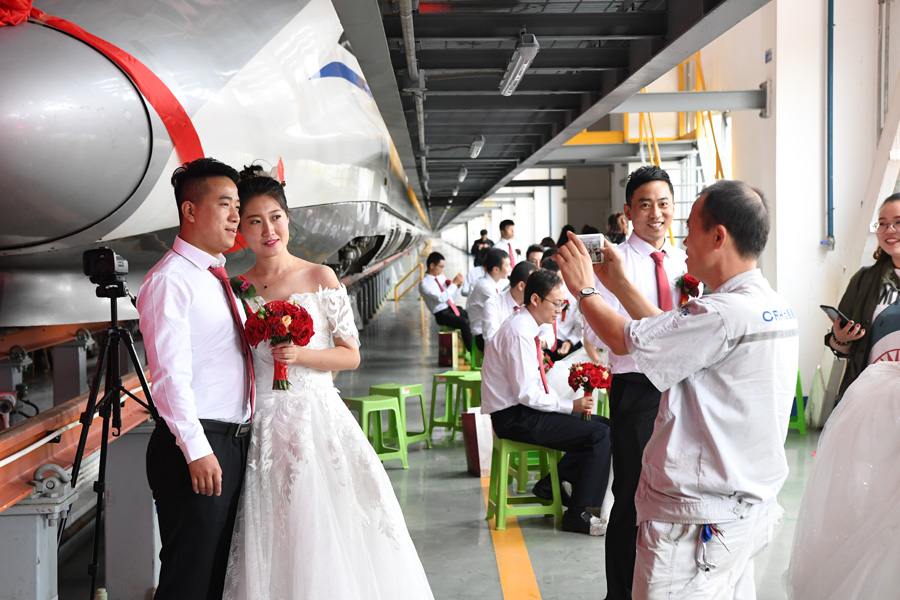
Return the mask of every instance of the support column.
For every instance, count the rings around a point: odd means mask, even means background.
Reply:
[[[32,360],[21,346],[14,346],[10,352],[10,357],[6,360],[0,361],[0,391],[14,391],[17,385],[21,384],[23,380],[23,373],[25,368],[32,364]]]
[[[3,597],[24,600],[58,600],[58,579],[57,534],[60,515],[65,515],[77,495],[71,488],[69,475],[56,465],[45,465],[35,473],[35,492],[28,498],[0,513],[0,538],[3,542],[0,546],[0,576]],[[45,479],[42,471],[54,473]]]
[[[108,455],[107,474],[107,497],[105,513],[105,532],[106,554],[105,580],[109,600],[149,599],[158,582],[160,565],[159,554],[161,547],[154,502],[147,481],[144,465],[147,444],[154,428],[153,421],[148,421],[125,434],[112,445]]]
[[[88,391],[88,384],[86,370],[86,351],[95,346],[92,336],[86,329],[79,329],[75,339],[53,347],[53,395],[54,407]]]

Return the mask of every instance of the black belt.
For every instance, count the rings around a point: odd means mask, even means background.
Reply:
[[[248,435],[251,431],[251,422],[239,423],[231,423],[214,420],[204,419],[199,420],[205,432],[210,433],[224,434],[233,437],[239,438]]]

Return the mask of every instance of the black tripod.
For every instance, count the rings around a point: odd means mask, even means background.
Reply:
[[[110,425],[114,429],[113,436],[121,435],[121,416],[122,394],[126,395],[145,407],[154,419],[159,421],[159,416],[155,406],[129,331],[118,325],[117,308],[117,299],[128,295],[124,275],[91,275],[91,281],[98,284],[97,296],[109,298],[111,306],[111,320],[105,343],[99,355],[87,405],[80,419],[82,430],[72,470],[71,485],[75,488],[82,462],[89,432],[96,411],[103,420],[98,476],[93,488],[97,495],[97,502],[95,514],[95,527],[92,560],[88,568],[91,579],[91,600],[94,596],[99,565],[99,552],[103,501],[106,488],[105,473]],[[120,366],[120,344],[125,344],[141,384],[146,400],[146,404],[122,386]],[[103,398],[97,401],[102,373],[105,385]],[[66,524],[63,518],[59,530],[59,542]]]

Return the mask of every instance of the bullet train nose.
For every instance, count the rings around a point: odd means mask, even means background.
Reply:
[[[152,130],[144,100],[129,78],[108,58],[82,42],[46,26],[30,23],[12,27],[0,27],[0,73],[4,74],[0,96],[0,215],[0,251],[14,250],[51,242],[108,221],[110,231],[128,215],[115,214],[138,187],[148,168],[152,147]]]

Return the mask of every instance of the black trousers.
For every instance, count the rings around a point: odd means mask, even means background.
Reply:
[[[220,600],[223,595],[227,563],[250,441],[250,434],[239,439],[225,434],[207,433],[207,438],[222,469],[222,495],[207,496],[194,493],[186,460],[173,435],[164,423],[159,423],[152,434],[147,450],[146,465],[148,479],[156,505],[162,545],[160,553],[161,569],[155,600]]]
[[[654,423],[659,409],[661,394],[644,375],[637,372],[613,375],[609,396],[613,468],[614,476],[612,487],[615,499],[611,513],[606,536],[605,554],[607,585],[607,600],[630,600],[636,553],[636,511],[634,499],[642,468],[642,454],[653,432]]]
[[[475,337],[475,344],[479,351],[484,352],[485,344],[484,338],[482,334],[476,334]]]
[[[550,357],[553,362],[556,362],[566,357],[572,353],[582,348],[583,344],[581,341],[573,342],[569,342],[573,344],[567,354],[560,354],[558,351],[564,340],[558,340],[557,348],[558,349],[554,351],[548,350],[545,353]]]
[[[460,314],[457,317],[449,307],[433,314],[438,325],[459,328],[466,351],[471,351],[473,338],[471,331],[467,311],[463,308],[458,308]]]
[[[549,448],[562,450],[566,453],[558,464],[559,479],[570,482],[573,488],[570,503],[571,508],[598,507],[602,504],[608,483],[610,462],[610,444],[609,427],[602,417],[594,416],[592,421],[583,421],[581,416],[539,411],[520,404],[491,414],[493,427],[499,437],[543,446]]]

